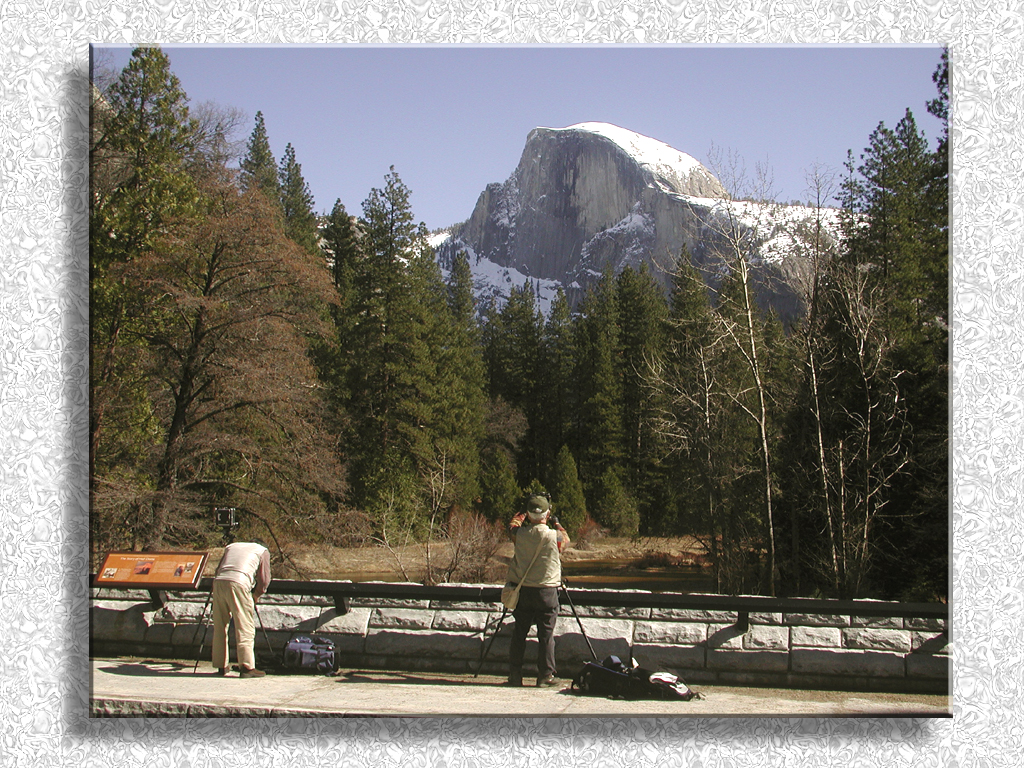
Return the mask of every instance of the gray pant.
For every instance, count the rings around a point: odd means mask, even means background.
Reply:
[[[559,605],[557,587],[521,587],[517,608],[512,613],[515,621],[509,652],[510,670],[510,678],[521,678],[527,635],[533,626],[537,626],[538,650],[538,678],[556,674],[554,639],[554,631],[558,616]]]

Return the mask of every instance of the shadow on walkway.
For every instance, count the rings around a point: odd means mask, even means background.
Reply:
[[[170,661],[158,661],[149,660],[136,662],[124,662],[102,667],[103,672],[120,675],[135,676],[165,676],[178,675],[186,671],[191,672],[193,664],[186,664]]]

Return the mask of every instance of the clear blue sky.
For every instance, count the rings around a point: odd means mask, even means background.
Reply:
[[[706,163],[712,145],[742,158],[750,172],[758,162],[771,168],[778,200],[806,199],[806,172],[815,162],[841,170],[848,149],[859,155],[879,121],[893,128],[909,107],[933,147],[940,124],[926,112],[926,102],[938,94],[930,77],[940,62],[939,46],[894,47],[862,45],[822,47],[634,47],[600,46],[558,47],[367,46],[283,47],[164,46],[192,105],[207,101],[241,110],[248,118],[239,138],[248,138],[256,111],[263,112],[272,149],[279,160],[290,142],[314,196],[316,212],[328,212],[339,197],[350,213],[358,215],[371,188],[381,187],[392,164],[410,191],[414,216],[432,229],[466,220],[487,183],[504,181],[517,166],[529,130],[538,126],[559,128],[586,121],[609,122],[664,142]],[[97,59],[120,69],[128,62],[130,47],[98,47]]]

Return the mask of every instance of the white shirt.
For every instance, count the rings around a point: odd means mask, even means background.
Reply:
[[[232,581],[241,584],[249,591],[253,591],[257,597],[264,593],[271,580],[270,575],[269,552],[266,547],[255,543],[235,542],[226,547],[215,576],[215,580]]]

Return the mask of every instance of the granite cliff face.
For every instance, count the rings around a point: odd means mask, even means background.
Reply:
[[[490,184],[480,196],[469,221],[457,226],[436,247],[443,268],[460,249],[468,252],[479,283],[497,280],[520,285],[529,277],[547,286],[562,285],[574,302],[607,267],[617,272],[627,265],[649,264],[661,281],[685,243],[712,283],[719,270],[723,217],[752,230],[763,212],[750,204],[731,202],[723,185],[694,158],[657,141],[607,123],[585,123],[562,129],[538,128],[530,132],[517,168],[504,183]],[[757,226],[758,247],[749,254],[765,287],[761,299],[787,317],[800,310],[789,284],[801,268],[776,247],[774,252],[765,242],[778,235],[779,220],[794,218],[791,207],[788,217],[774,217],[772,227]],[[502,294],[501,286],[490,285],[490,292]],[[776,278],[789,275],[781,284]]]

